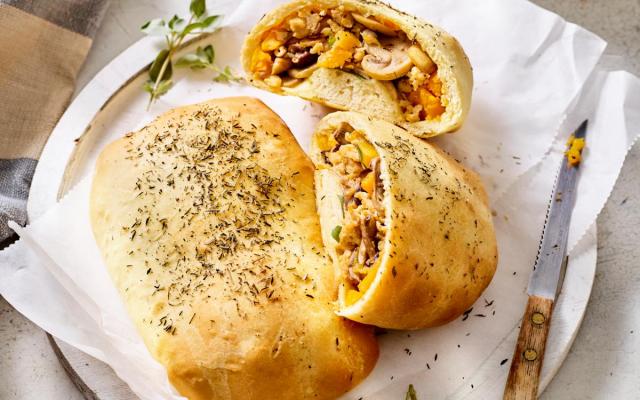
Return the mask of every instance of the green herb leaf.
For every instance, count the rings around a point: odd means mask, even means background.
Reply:
[[[205,69],[208,65],[205,60],[202,60],[198,55],[194,53],[190,53],[183,56],[176,61],[176,67],[189,67],[193,69]]]
[[[143,86],[144,91],[149,92],[147,93],[153,94],[154,90],[154,86],[155,82],[150,80],[149,80],[145,82]]]
[[[170,80],[165,80],[158,82],[158,86],[154,89],[155,85],[155,81],[149,80],[144,83],[143,89],[151,95],[154,99],[159,97],[166,93],[170,89],[173,84],[174,83]]]
[[[158,54],[149,69],[149,75],[150,79],[154,81],[161,80],[167,80],[171,78],[172,74],[172,65],[171,60],[167,60],[169,53],[169,49],[162,49]],[[163,66],[165,62],[169,62],[168,63],[164,70],[162,76],[159,76]]]
[[[161,96],[168,92],[168,91],[173,85],[173,83],[171,79],[166,79],[168,80],[164,80],[160,81],[157,87],[155,95],[156,98]]]
[[[229,66],[226,66],[223,71],[220,72],[218,76],[214,77],[213,81],[218,82],[220,82],[225,83],[233,81],[234,82],[238,82],[242,81],[243,78],[235,75]]]
[[[201,17],[205,12],[206,10],[206,1],[204,0],[192,0],[190,4],[190,12],[197,18]]]
[[[214,24],[219,17],[218,15],[210,16],[199,22],[195,22],[190,24],[185,27],[182,33],[182,36],[185,36],[189,34],[198,33],[213,32],[216,28]]]
[[[342,230],[342,226],[338,225],[336,226],[335,226],[331,232],[331,235],[333,239],[337,242],[339,242],[341,230]]]
[[[410,384],[407,391],[405,398],[405,400],[417,400],[417,394],[412,384]]]
[[[221,17],[218,15],[213,15],[207,17],[200,22],[202,26],[202,29],[211,28],[209,27],[214,28],[213,24]]]
[[[205,59],[209,64],[213,64],[215,59],[215,53],[214,49],[212,45],[208,45],[203,48],[199,47],[197,49],[196,54],[203,59]]]
[[[215,58],[215,54],[213,46],[209,45],[203,48],[198,46],[195,53],[186,54],[186,55],[177,60],[176,65],[178,67],[189,67],[193,69],[202,69],[210,67],[214,68],[213,63]]]
[[[330,35],[327,42],[330,48],[331,47],[332,47],[336,40],[335,36],[334,35]]]
[[[189,34],[193,31],[198,29],[202,26],[201,25],[199,22],[195,22],[187,25],[182,32],[181,36],[185,36]]]
[[[168,26],[170,30],[175,31],[179,26],[181,24],[184,22],[184,19],[180,18],[178,15],[174,15],[168,23]]]
[[[144,24],[140,28],[142,32],[148,35],[155,36],[162,36],[166,35],[170,33],[170,29],[164,19],[159,18],[148,21]]]
[[[214,82],[223,83],[227,83],[232,80],[232,74],[229,66],[226,66],[225,69],[216,76],[213,79]]]
[[[213,78],[213,81],[219,83],[228,83],[230,80],[229,76],[223,73],[221,73],[219,74]]]

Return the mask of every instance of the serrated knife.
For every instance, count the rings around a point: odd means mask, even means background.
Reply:
[[[580,167],[580,156],[581,146],[575,146],[586,138],[587,121],[584,121],[573,135],[574,140],[569,142],[574,143],[572,151],[567,151],[563,159],[552,198],[547,211],[547,217],[534,268],[528,286],[528,299],[510,369],[504,393],[504,400],[535,400],[537,396],[539,381],[554,303],[562,286],[567,260],[567,245],[571,216],[575,199],[575,193]],[[568,143],[568,150],[573,146]]]

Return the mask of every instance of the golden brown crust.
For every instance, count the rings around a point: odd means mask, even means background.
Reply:
[[[399,124],[417,137],[429,137],[457,130],[465,120],[470,108],[473,85],[473,75],[470,61],[458,41],[442,29],[376,0],[318,0],[313,2],[313,6],[321,9],[332,8],[343,5],[347,10],[354,10],[364,15],[381,16],[395,24],[406,33],[409,38],[416,41],[438,66],[438,75],[443,83],[443,91],[448,103],[445,114],[439,119],[410,123],[404,120],[396,99],[380,82],[356,78],[351,74],[336,70],[319,69],[306,81],[295,87],[275,90],[258,79],[252,79],[251,66],[252,55],[259,46],[266,32],[280,24],[292,13],[309,6],[309,2],[305,0],[295,0],[273,10],[264,16],[252,30],[245,40],[242,52],[243,67],[253,85],[259,88],[282,94],[294,95],[341,110],[355,111]]]
[[[380,265],[375,280],[360,300],[349,306],[342,305],[340,314],[355,321],[387,328],[402,329],[416,329],[443,324],[459,316],[474,303],[492,279],[497,263],[497,244],[487,197],[478,176],[461,165],[437,147],[414,137],[395,125],[351,112],[336,112],[325,117],[318,126],[317,132],[329,130],[345,121],[359,131],[373,144],[381,158],[381,176],[385,189],[384,205],[388,230],[384,242]],[[320,150],[312,148],[312,158],[317,164],[321,163]]]
[[[166,367],[171,383],[189,399],[333,399],[354,386],[372,370],[377,357],[377,345],[371,329],[336,316],[333,304],[335,285],[329,260],[324,254],[313,194],[313,166],[281,119],[261,102],[250,98],[228,98],[176,109],[163,115],[148,126],[113,143],[102,152],[98,160],[91,195],[91,218],[94,234],[111,275],[136,326],[152,355]]]

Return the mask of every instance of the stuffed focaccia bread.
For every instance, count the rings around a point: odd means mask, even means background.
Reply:
[[[351,112],[337,112],[326,116],[320,123],[312,139],[312,158],[316,166],[316,192],[324,243],[334,260],[340,283],[340,314],[353,320],[386,328],[415,329],[443,324],[457,317],[473,304],[492,279],[497,263],[497,247],[488,201],[479,178],[435,146],[419,139],[392,124]]]
[[[336,291],[331,264],[323,249],[313,190],[313,166],[286,126],[265,104],[250,98],[228,98],[176,109],[159,117],[148,126],[109,145],[99,156],[91,194],[91,220],[94,234],[109,271],[140,334],[153,357],[163,364],[174,387],[188,399],[333,399],[361,381],[373,367],[377,357],[377,345],[371,329],[338,317],[332,307]]]
[[[468,59],[457,40],[439,28],[375,0],[324,0],[314,1],[296,0],[273,10],[263,17],[247,36],[242,53],[243,65],[252,85],[278,93],[297,96],[341,110],[355,111],[398,124],[417,136],[426,137],[456,130],[461,126],[469,110],[473,83],[472,70]]]

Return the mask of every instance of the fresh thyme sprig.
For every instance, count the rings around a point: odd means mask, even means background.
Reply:
[[[212,32],[217,29],[216,22],[220,17],[219,15],[206,15],[206,0],[191,0],[190,5],[190,17],[186,19],[174,15],[168,22],[161,18],[151,20],[142,25],[141,29],[146,35],[164,36],[166,41],[166,47],[159,52],[148,70],[148,79],[144,85],[144,90],[150,94],[148,108],[158,98],[167,92],[173,85],[172,77],[173,73],[173,55],[187,36]],[[213,80],[226,82],[240,80],[231,71],[229,67],[220,70],[213,64],[214,58],[213,46],[209,45],[203,49],[199,48],[195,54],[190,54],[181,58],[175,66],[188,66],[192,68],[208,68],[219,72]],[[190,61],[195,59],[199,60],[197,66]]]

